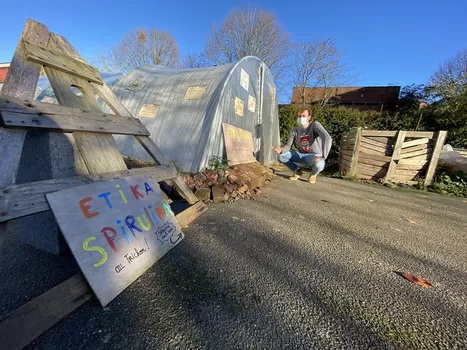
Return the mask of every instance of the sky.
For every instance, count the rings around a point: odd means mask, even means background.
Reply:
[[[355,85],[363,86],[424,84],[428,82],[430,75],[436,71],[440,63],[453,56],[460,49],[467,47],[467,1],[454,0],[325,0],[289,1],[275,0],[250,2],[225,0],[214,2],[209,1],[175,0],[164,1],[154,0],[143,1],[97,0],[63,1],[49,0],[45,3],[18,0],[2,3],[2,32],[0,40],[0,62],[10,62],[26,19],[30,18],[45,24],[51,31],[65,36],[83,57],[90,58],[93,54],[116,44],[130,30],[141,27],[154,28],[167,31],[175,37],[182,55],[203,50],[205,39],[214,23],[220,24],[232,8],[252,4],[274,13],[282,26],[294,39],[302,41],[332,37],[338,49],[346,50],[345,63],[359,75]]]

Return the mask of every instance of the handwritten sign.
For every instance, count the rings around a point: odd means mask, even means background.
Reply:
[[[157,115],[159,111],[160,106],[159,105],[151,104],[143,104],[138,115],[138,117],[153,118],[155,118]]]
[[[249,87],[249,75],[242,69],[241,68],[240,80],[240,84],[244,89],[248,91]]]
[[[254,113],[256,109],[256,98],[254,96],[250,95],[249,94],[248,105],[248,110]]]
[[[186,100],[193,100],[200,99],[204,94],[206,90],[206,87],[204,86],[192,86],[187,88],[184,98]]]
[[[235,104],[234,106],[235,114],[243,117],[244,115],[244,101],[237,97],[235,97]]]
[[[165,200],[157,182],[150,178],[142,177],[130,177],[81,186],[47,194],[47,199],[62,232],[85,277],[102,305],[106,305],[184,238],[184,236],[169,205]]]
[[[254,149],[252,133],[243,129],[224,123],[222,125],[228,164],[231,165],[255,162],[256,160],[254,156]]]

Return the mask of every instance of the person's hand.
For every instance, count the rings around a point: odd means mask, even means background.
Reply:
[[[275,146],[277,147],[272,147],[272,148],[277,154],[281,154],[282,150],[280,146]]]

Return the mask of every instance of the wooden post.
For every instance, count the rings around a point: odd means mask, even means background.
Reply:
[[[429,185],[432,182],[438,162],[439,157],[447,135],[447,131],[439,131],[436,142],[430,162],[426,175],[424,183],[425,186]]]
[[[396,142],[394,147],[392,156],[389,165],[385,179],[385,182],[390,182],[394,174],[401,155],[402,146],[406,136],[406,131],[399,131],[398,134]]]
[[[361,137],[362,133],[362,128],[358,127],[356,131],[355,142],[351,163],[350,171],[348,171],[352,174],[356,174],[356,171],[358,163],[358,156],[360,148]]]

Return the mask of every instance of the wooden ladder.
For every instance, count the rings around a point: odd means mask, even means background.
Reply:
[[[150,133],[140,121],[132,116],[102,79],[97,69],[87,64],[66,39],[59,35],[49,32],[45,26],[32,20],[28,20],[17,47],[0,99],[0,120],[5,133],[11,132],[12,137],[17,137],[20,129],[28,129],[71,133],[87,170],[88,174],[64,178],[55,178],[21,184],[12,184],[0,190],[0,224],[4,228],[7,221],[50,210],[45,195],[63,189],[105,180],[138,175],[150,176],[159,182],[171,179],[178,191],[191,206],[176,216],[181,227],[185,227],[206,210],[205,205],[197,199],[179,175],[174,165],[165,158],[150,137]],[[6,349],[21,349],[92,297],[92,292],[81,272],[66,281],[22,306],[0,321],[0,344]],[[153,167],[134,169],[127,169],[112,134],[134,135],[157,165]],[[33,98],[42,66],[45,71],[60,105],[34,102]],[[106,114],[102,112],[96,100],[96,92],[115,114]],[[18,157],[13,156],[8,159],[13,170],[18,168]],[[0,165],[9,165],[4,157]],[[5,230],[0,228],[0,234],[5,234]]]

